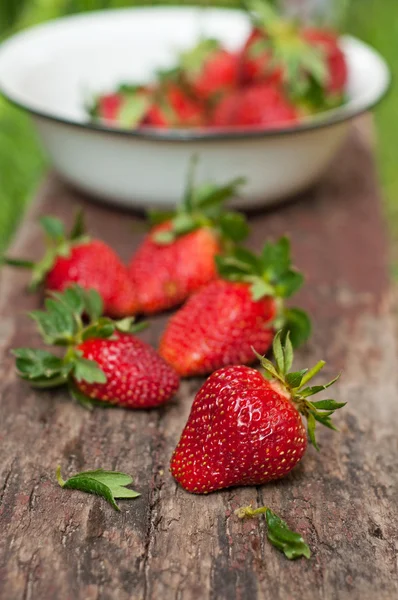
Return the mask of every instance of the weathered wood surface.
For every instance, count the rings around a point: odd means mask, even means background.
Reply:
[[[0,338],[1,445],[0,482],[0,597],[5,600],[128,599],[278,600],[309,599],[391,600],[398,597],[397,558],[398,455],[397,450],[397,353],[385,238],[377,180],[370,150],[359,133],[354,133],[323,182],[312,192],[276,211],[252,214],[254,232],[250,243],[256,249],[265,237],[290,233],[297,265],[305,271],[308,283],[296,302],[313,313],[315,329],[312,341],[297,354],[298,363],[304,367],[323,357],[328,361],[325,377],[343,369],[343,377],[335,389],[336,398],[349,404],[336,418],[342,432],[321,431],[322,453],[310,449],[302,462],[286,480],[258,488],[240,488],[204,497],[190,495],[178,488],[168,473],[168,461],[188,414],[199,380],[185,381],[175,401],[162,410],[147,412],[96,409],[92,415],[71,402],[63,392],[37,393],[15,377],[10,348],[39,342],[33,327],[23,313],[40,305],[39,297],[25,295],[26,274],[3,269],[0,276],[1,303]],[[89,202],[51,177],[40,193],[36,207],[21,229],[12,253],[40,257],[40,236],[34,217],[50,211],[70,221],[74,205],[84,204],[91,232],[111,242],[126,260],[140,241],[141,234],[131,226],[142,218]],[[53,478],[56,464],[61,463],[64,477],[76,471],[101,467],[121,470],[135,475],[135,488],[143,493],[137,501],[121,501],[122,513],[117,513],[101,499],[76,492],[62,491]],[[269,505],[307,538],[313,551],[312,559],[289,562],[266,542],[263,521],[237,521],[232,510],[251,502]],[[155,345],[167,317],[159,317],[145,336]]]

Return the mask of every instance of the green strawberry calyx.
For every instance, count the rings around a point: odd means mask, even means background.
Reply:
[[[156,231],[152,234],[152,238],[158,245],[167,245],[172,243],[180,237],[202,228],[209,228],[216,232],[226,247],[243,241],[248,236],[249,228],[244,215],[238,212],[224,210],[224,204],[238,193],[240,187],[245,183],[245,179],[240,177],[233,180],[220,187],[210,183],[194,186],[194,175],[196,164],[196,157],[191,161],[185,193],[182,201],[175,211],[169,212],[152,211],[148,214],[152,225],[158,225],[167,222],[169,228]]]
[[[85,290],[75,284],[61,293],[51,292],[45,303],[45,310],[32,312],[28,315],[34,320],[45,344],[49,346],[59,346],[64,347],[63,357],[42,349],[22,348],[13,350],[18,375],[24,380],[29,382],[32,387],[44,389],[67,385],[73,398],[88,408],[92,408],[93,402],[78,390],[75,382],[81,382],[103,384],[107,383],[107,377],[96,361],[85,359],[77,346],[89,339],[114,339],[116,332],[129,333],[136,333],[146,327],[145,323],[134,324],[134,318],[127,318],[117,321],[102,316],[103,304],[101,296],[94,290]]]
[[[267,525],[267,537],[270,543],[279,550],[290,560],[302,557],[309,559],[311,555],[310,549],[300,534],[290,530],[287,524],[269,508],[265,506],[254,509],[251,505],[239,508],[233,512],[239,519],[250,518],[255,518],[265,513]]]
[[[90,239],[85,233],[85,228],[83,211],[79,210],[76,214],[74,222],[69,234],[66,233],[63,223],[57,218],[50,216],[44,216],[40,218],[39,222],[45,234],[47,249],[42,259],[36,263],[28,260],[6,257],[0,258],[0,264],[30,269],[32,272],[31,282],[29,286],[29,291],[35,291],[45,279],[47,275],[53,267],[58,257],[68,257],[73,246],[89,243]]]
[[[277,9],[265,0],[246,0],[245,3],[252,16],[254,27],[264,33],[264,37],[254,42],[249,51],[251,58],[255,59],[266,51],[271,58],[267,67],[271,72],[281,68],[283,81],[288,91],[295,100],[305,99],[317,101],[320,105],[326,102],[326,90],[328,75],[328,67],[326,55],[322,48],[312,45],[304,39],[299,23],[280,14]]]
[[[260,254],[256,254],[243,247],[237,246],[225,255],[215,257],[219,276],[227,281],[249,283],[252,297],[254,301],[258,301],[265,297],[273,297],[276,305],[276,317],[273,323],[275,330],[282,329],[289,330],[292,342],[295,347],[303,343],[309,338],[311,331],[311,324],[308,316],[302,309],[286,307],[284,300],[290,297],[301,288],[304,281],[303,275],[292,266],[290,242],[288,238],[284,236],[274,243],[267,242]]]
[[[283,387],[298,410],[307,420],[308,437],[315,448],[319,450],[315,435],[315,430],[317,422],[333,430],[337,430],[330,418],[335,411],[345,406],[347,403],[339,403],[332,399],[316,401],[309,400],[310,397],[329,388],[339,379],[340,374],[326,384],[311,386],[307,385],[321,370],[326,365],[325,361],[319,361],[312,369],[305,369],[295,372],[289,372],[293,363],[293,348],[288,331],[283,344],[281,338],[281,330],[274,337],[273,346],[275,364],[266,358],[255,353],[265,371],[265,376]]]

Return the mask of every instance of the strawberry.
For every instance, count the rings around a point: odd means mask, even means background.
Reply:
[[[295,346],[309,336],[310,327],[307,315],[298,309],[286,309],[282,298],[290,297],[302,284],[303,276],[291,268],[290,249],[289,241],[282,237],[276,244],[266,244],[261,255],[257,256],[242,248],[237,248],[230,254],[216,259],[221,279],[212,282],[193,295],[187,302],[170,320],[160,342],[160,354],[182,376],[205,375],[224,366],[255,362],[252,346],[263,354],[267,352],[272,343],[276,327],[289,326]]]
[[[338,37],[334,32],[322,30],[314,28],[308,28],[303,31],[303,36],[311,45],[320,49],[325,53],[328,67],[327,85],[327,89],[330,94],[336,94],[341,96],[344,92],[347,81],[348,73],[348,68],[345,56],[338,43]]]
[[[180,58],[179,66],[181,75],[196,97],[206,102],[210,102],[232,90],[237,87],[240,64],[239,56],[222,48],[219,42],[213,39],[203,39],[192,49],[182,54]]]
[[[86,291],[78,286],[74,286],[61,293],[51,293],[51,298],[46,301],[46,311],[34,311],[30,315],[36,322],[46,345],[60,345],[66,347],[65,355],[61,358],[47,351],[22,348],[15,350],[17,371],[21,378],[28,381],[33,387],[44,388],[67,385],[73,397],[87,407],[92,407],[92,403],[98,401],[101,405],[116,405],[128,408],[150,408],[164,404],[172,397],[179,387],[179,379],[174,370],[164,362],[152,347],[133,335],[142,325],[133,326],[133,319],[129,318],[116,322],[101,316],[103,306],[101,298],[94,290]],[[89,323],[84,326],[82,320],[83,315],[89,315]]]
[[[167,81],[161,84],[153,96],[152,103],[143,121],[142,125],[165,128],[174,128],[195,127],[200,126],[205,124],[205,115],[204,108],[198,100],[190,96],[184,88],[177,82],[171,81]]]
[[[325,43],[320,40],[312,40],[310,30],[306,33],[300,24],[281,15],[276,9],[264,0],[247,0],[247,4],[253,15],[253,28],[244,46],[241,56],[241,75],[242,83],[247,84],[264,81],[272,85],[284,88],[288,98],[301,109],[304,114],[328,108],[336,102],[341,102],[341,98],[329,98],[330,84],[328,55],[325,51]]]
[[[129,129],[138,127],[144,119],[150,108],[152,100],[152,92],[149,87],[123,84],[111,94],[100,95],[88,109],[89,114],[94,120],[98,120],[110,125],[116,125],[123,128]]]
[[[306,369],[293,373],[288,373],[292,365],[293,351],[288,335],[283,348],[279,334],[275,337],[273,346],[276,366],[266,359],[259,357],[266,373],[265,377],[254,369],[241,365],[222,368],[211,375],[196,396],[186,425],[171,460],[171,474],[184,489],[192,493],[207,493],[224,488],[243,485],[260,485],[287,475],[302,458],[307,448],[307,436],[301,415],[307,419],[309,440],[318,448],[315,436],[315,425],[317,421],[332,429],[331,413],[345,405],[331,400],[312,402],[308,398],[333,384],[336,379],[324,385],[306,387],[307,383],[321,370],[325,363],[321,361],[311,370]]]
[[[10,265],[26,267],[32,269],[32,280],[30,288],[34,290],[44,281],[46,290],[63,291],[72,284],[76,283],[87,289],[93,288],[99,292],[104,303],[106,313],[117,318],[137,313],[137,301],[135,291],[127,270],[113,250],[106,244],[99,240],[93,240],[84,234],[83,214],[79,212],[69,237],[67,236],[63,224],[57,219],[53,217],[41,217],[40,223],[46,234],[48,248],[46,253],[41,261],[37,263],[4,258],[3,262]]]
[[[239,126],[250,127],[264,127],[271,128],[294,124],[298,119],[299,114],[295,107],[286,98],[281,89],[267,83],[262,83],[238,90],[223,98],[216,107],[212,119],[212,125],[219,127],[235,127]]]
[[[149,314],[169,309],[182,303],[190,295],[204,285],[216,278],[217,274],[215,256],[223,252],[229,243],[242,241],[248,233],[248,228],[242,215],[232,212],[223,212],[222,207],[223,203],[235,194],[242,180],[237,179],[221,187],[209,184],[193,187],[191,174],[183,201],[175,213],[152,213],[151,218],[157,224],[153,226],[131,261],[129,267],[131,279],[137,294],[142,312]]]

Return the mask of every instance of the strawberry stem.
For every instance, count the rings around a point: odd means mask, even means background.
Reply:
[[[251,505],[243,507],[242,507],[234,511],[234,514],[240,519],[242,519],[246,517],[250,518],[254,518],[259,515],[261,514],[265,514],[268,509],[269,508],[265,506],[257,508],[258,509],[253,509]]]
[[[56,477],[58,482],[61,487],[64,487],[65,483],[61,475],[61,467],[59,464],[56,469]]]

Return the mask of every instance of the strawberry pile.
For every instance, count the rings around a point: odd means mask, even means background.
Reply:
[[[192,166],[184,196],[174,212],[151,213],[148,232],[126,266],[110,246],[86,234],[81,212],[68,235],[61,221],[51,216],[40,219],[46,235],[47,252],[39,262],[4,257],[1,262],[32,270],[31,289],[46,288],[45,309],[30,312],[46,347],[14,349],[18,375],[38,390],[65,386],[74,400],[87,408],[117,406],[129,409],[152,409],[164,405],[177,393],[181,377],[209,376],[196,395],[189,418],[171,459],[171,474],[186,491],[205,494],[233,486],[259,485],[287,475],[303,457],[309,441],[318,449],[315,433],[316,422],[334,430],[331,415],[345,404],[330,399],[313,402],[312,396],[328,388],[338,379],[322,385],[307,385],[326,363],[320,360],[314,368],[291,372],[294,348],[307,340],[312,329],[306,312],[285,303],[303,286],[303,276],[292,264],[290,242],[285,236],[274,242],[267,241],[258,255],[242,245],[250,231],[244,215],[224,207],[244,182],[238,178],[220,187],[210,184],[194,185]],[[66,482],[57,474],[61,487],[100,493],[117,509],[115,498],[133,498],[139,494],[123,487],[132,480],[125,474],[100,470],[79,473]],[[237,512],[240,518],[265,514],[269,541],[290,559],[310,555],[308,544],[268,507],[244,507]],[[137,335],[145,324],[135,318],[177,308],[169,319],[156,350]],[[275,365],[263,356],[272,348]],[[264,374],[249,366],[259,360]],[[199,88],[203,96],[211,92],[202,82]]]
[[[293,125],[305,117],[340,105],[344,102],[347,79],[347,63],[336,32],[305,26],[281,16],[275,7],[262,0],[248,0],[246,4],[251,16],[252,26],[250,34],[240,50],[231,52],[214,39],[203,39],[193,48],[181,54],[172,69],[159,72],[156,80],[147,85],[123,85],[110,93],[98,96],[88,110],[92,119],[109,125],[128,129],[149,127],[164,128],[257,128],[266,129]]]

